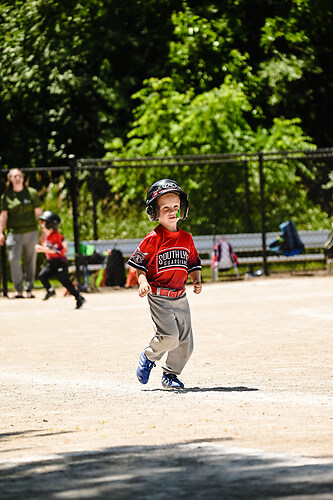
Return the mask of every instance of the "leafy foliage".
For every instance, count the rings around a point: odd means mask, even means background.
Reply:
[[[144,5],[133,0],[128,0],[125,7],[121,0],[89,0],[82,2],[75,0],[46,2],[42,0],[17,0],[13,2],[2,2],[0,6],[0,68],[2,77],[0,84],[0,112],[3,134],[0,144],[4,161],[12,167],[19,164],[26,166],[58,163],[71,153],[79,157],[95,157],[101,155],[106,138],[126,133],[126,125],[131,116],[130,96],[150,71],[158,74],[163,65],[164,39],[168,37],[169,30],[167,21],[170,7],[168,1],[150,1]]]
[[[62,164],[71,152],[78,157],[100,157],[107,151],[108,157],[165,156],[189,154],[230,153],[261,150],[300,149],[331,145],[333,136],[332,63],[333,12],[331,2],[312,0],[227,0],[220,2],[190,0],[91,0],[81,1],[5,0],[0,4],[0,124],[1,128],[0,149],[4,164],[10,167]],[[207,231],[212,223],[220,224],[221,230],[244,230],[245,184],[245,165],[207,164],[198,169],[185,165],[180,168],[154,166],[150,169],[109,170],[106,183],[103,176],[82,176],[80,192],[84,214],[92,212],[92,189],[97,200],[99,221],[113,234],[124,234],[123,219],[140,214],[140,224],[146,224],[143,208],[146,189],[157,177],[177,177],[191,195],[191,219],[187,223],[197,232]],[[321,219],[317,204],[330,213],[332,207],[324,198],[331,193],[321,187],[328,185],[331,166],[328,162],[319,169],[305,162],[282,165],[271,163],[265,166],[267,192],[270,196],[268,224],[275,225],[276,220],[289,214],[308,224]],[[254,230],[259,228],[259,182],[257,165],[249,163],[248,167],[253,211],[252,222]],[[54,192],[61,197],[66,191],[66,187],[59,189],[54,185],[46,200],[52,204]],[[93,233],[91,224],[83,222],[83,234]]]
[[[217,89],[194,96],[193,92],[183,94],[175,90],[171,77],[161,80],[151,79],[143,89],[134,96],[141,101],[135,112],[135,120],[127,143],[119,149],[120,141],[116,153],[128,158],[185,154],[229,153],[235,151],[249,151],[306,150],[315,148],[310,138],[303,135],[299,119],[275,119],[269,130],[263,128],[251,129],[245,117],[250,107],[241,85],[229,82]],[[108,174],[111,188],[127,206],[134,204],[140,206],[149,185],[163,177],[175,178],[191,196],[191,218],[186,224],[196,235],[209,233],[213,224],[220,232],[243,232],[247,230],[244,215],[246,194],[245,190],[244,165],[236,163],[209,164],[207,158],[207,164],[195,167],[186,166],[177,170],[154,168],[135,170],[113,170]],[[303,187],[302,178],[313,178],[312,172],[301,162],[296,160],[281,164],[272,161],[265,164],[265,176],[266,190],[270,195],[268,206],[268,227],[274,230],[282,220],[292,218],[303,227],[317,220],[318,224],[325,224],[326,216],[320,216],[320,209],[308,200]],[[252,229],[260,231],[260,184],[257,162],[250,162],[249,169],[254,210]]]

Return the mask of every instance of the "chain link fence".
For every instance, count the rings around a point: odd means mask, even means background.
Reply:
[[[145,213],[145,195],[150,185],[158,179],[169,178],[177,180],[189,195],[190,209],[188,220],[180,222],[182,228],[197,236],[211,235],[213,240],[222,235],[232,235],[247,234],[248,239],[257,240],[260,232],[261,244],[259,252],[263,259],[264,274],[269,274],[267,259],[267,232],[279,232],[279,224],[292,219],[300,230],[330,230],[330,218],[333,213],[333,184],[331,176],[333,169],[333,147],[308,151],[291,151],[161,157],[95,159],[77,159],[72,154],[63,165],[48,167],[21,168],[29,185],[36,188],[41,196],[43,209],[57,212],[62,220],[61,230],[67,240],[74,242],[77,278],[81,283],[80,268],[80,241],[89,241],[142,238],[153,227]],[[9,277],[5,247],[1,247],[1,284],[3,293],[7,294],[7,281]],[[1,165],[0,172],[0,194],[4,193],[8,170]]]

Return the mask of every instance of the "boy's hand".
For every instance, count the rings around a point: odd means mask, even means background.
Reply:
[[[44,252],[45,251],[45,247],[39,244],[36,244],[35,247],[35,251],[38,253]]]
[[[151,293],[151,288],[148,282],[147,281],[143,281],[139,286],[139,295],[140,297],[144,297],[148,294]]]
[[[139,286],[139,295],[140,297],[144,297],[148,294],[151,293],[151,288],[147,280],[146,274],[144,271],[138,270],[137,271],[138,280]]]
[[[193,288],[194,293],[198,294],[201,293],[202,289],[202,283],[199,281],[195,281],[194,284],[194,290]]]

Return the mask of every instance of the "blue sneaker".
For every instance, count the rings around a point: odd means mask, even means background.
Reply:
[[[182,389],[184,388],[184,384],[179,380],[175,374],[174,374],[163,372],[162,379],[162,386],[166,388],[177,389]]]
[[[142,353],[139,359],[139,363],[136,374],[138,379],[142,384],[146,384],[148,382],[150,374],[152,368],[156,366],[156,364],[148,359],[144,353]]]

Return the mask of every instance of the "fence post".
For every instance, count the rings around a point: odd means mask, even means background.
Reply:
[[[261,216],[262,238],[262,250],[263,262],[264,272],[265,276],[269,276],[269,270],[267,261],[266,246],[266,214],[265,209],[266,211],[265,204],[265,182],[263,170],[263,154],[261,151],[258,155],[259,161],[259,165],[260,187],[260,194]]]
[[[82,284],[81,281],[80,258],[79,254],[80,242],[79,226],[78,205],[78,190],[76,174],[76,170],[77,164],[76,160],[75,155],[72,154],[68,156],[69,161],[71,180],[70,184],[71,190],[72,209],[73,215],[73,231],[74,237],[75,259],[75,265],[76,271],[75,273],[77,281],[78,287],[80,289]]]
[[[4,245],[0,247],[2,249],[0,250],[1,256],[1,277],[2,291],[4,296],[7,297],[8,295],[8,287],[7,268],[6,247],[6,243],[4,243]],[[2,169],[2,159],[0,156],[0,172]],[[3,193],[1,188],[0,190],[0,197]],[[2,175],[1,177],[1,182],[2,180]]]
[[[91,187],[92,194],[93,214],[93,233],[94,239],[95,241],[99,239],[98,236],[97,216],[97,197],[95,187],[93,182],[92,180]]]
[[[253,228],[251,216],[251,204],[250,193],[249,182],[248,165],[248,161],[244,161],[244,173],[245,195],[245,200],[246,222],[246,230],[249,234],[253,232]]]

